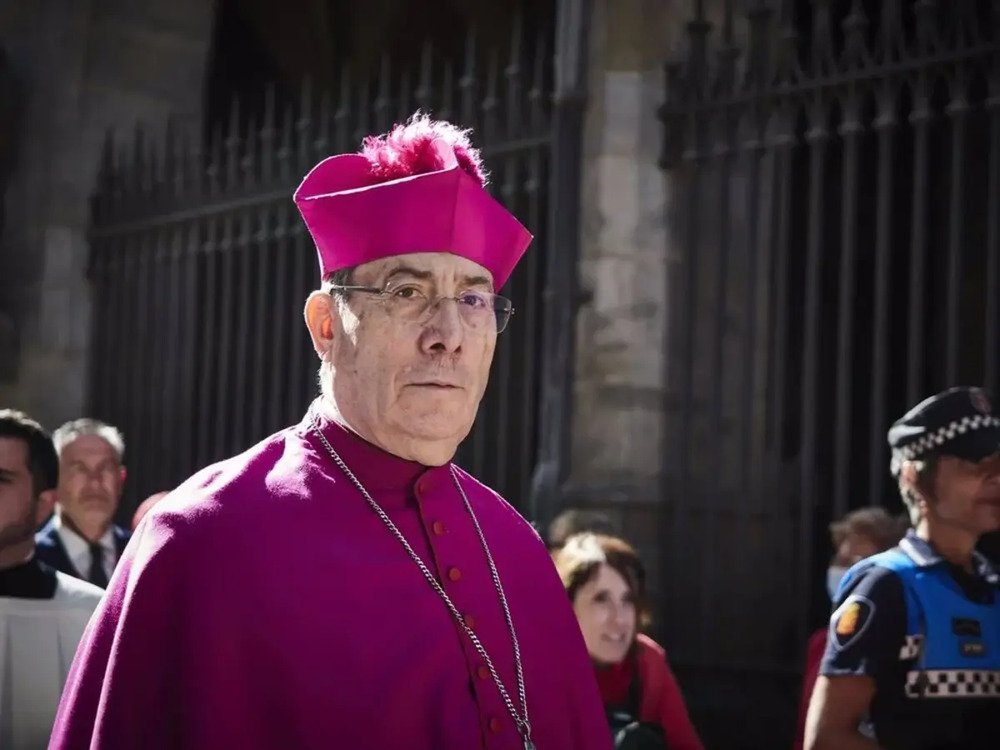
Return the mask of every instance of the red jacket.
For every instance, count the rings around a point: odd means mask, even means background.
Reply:
[[[809,704],[815,683],[818,676],[822,658],[826,648],[828,629],[824,628],[815,632],[810,638],[807,644],[806,659],[796,738],[793,750],[803,750],[805,725]]]
[[[682,694],[668,663],[664,649],[646,635],[639,634],[637,638],[635,658],[607,668],[598,668],[597,673],[598,683],[604,704],[608,706],[618,706],[626,702],[632,677],[637,669],[641,690],[640,720],[654,722],[662,726],[671,750],[703,750],[703,746],[690,720]]]

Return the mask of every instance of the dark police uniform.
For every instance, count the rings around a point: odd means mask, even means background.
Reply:
[[[1000,748],[1000,575],[982,555],[974,555],[974,574],[949,563],[912,531],[895,548],[859,562],[845,575],[836,598],[827,645],[820,672],[828,677],[863,675],[875,679],[876,691],[862,732],[874,736],[883,750],[944,750]],[[919,460],[935,453],[977,462],[1000,451],[1000,420],[987,393],[978,389],[956,388],[924,401],[892,426],[889,435],[895,476],[904,460]]]

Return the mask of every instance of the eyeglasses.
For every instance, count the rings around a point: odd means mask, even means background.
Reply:
[[[496,334],[503,332],[514,312],[512,301],[504,296],[485,292],[469,291],[454,297],[432,295],[420,286],[410,284],[389,288],[363,286],[329,286],[329,292],[358,292],[373,295],[385,303],[390,315],[401,322],[424,322],[429,319],[439,303],[444,300],[452,300],[456,302],[461,321],[470,329],[476,331],[485,331],[495,326]]]

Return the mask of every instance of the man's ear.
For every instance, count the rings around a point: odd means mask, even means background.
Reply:
[[[316,290],[310,294],[306,302],[304,312],[305,321],[316,353],[322,358],[329,349],[333,339],[334,319],[336,313],[331,295],[320,290]]]
[[[36,505],[35,524],[36,528],[42,526],[45,522],[52,514],[54,509],[57,496],[57,491],[53,489],[44,491],[39,496]]]

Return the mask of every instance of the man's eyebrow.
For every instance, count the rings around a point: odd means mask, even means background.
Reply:
[[[493,289],[493,284],[491,279],[486,276],[479,275],[475,276],[466,276],[462,278],[462,287],[486,287],[492,291]]]
[[[399,265],[393,267],[386,275],[382,282],[382,286],[387,286],[393,280],[399,277],[408,277],[424,281],[433,281],[434,277],[434,273],[428,270],[420,269],[407,265]],[[492,292],[493,286],[492,281],[488,276],[480,275],[465,276],[460,279],[462,287],[488,287]]]
[[[389,271],[383,279],[382,285],[388,285],[395,277],[404,276],[415,278],[421,280],[433,280],[433,272],[405,265],[398,265]]]

